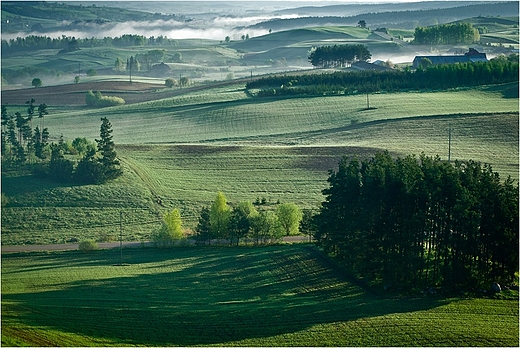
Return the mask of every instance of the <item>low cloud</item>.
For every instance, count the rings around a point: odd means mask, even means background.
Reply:
[[[87,22],[73,23],[63,22],[61,26],[46,30],[26,32],[10,33],[2,33],[2,39],[8,40],[31,35],[44,36],[48,36],[52,38],[62,37],[62,35],[79,38],[92,38],[117,37],[127,34],[131,34],[142,35],[146,37],[153,37],[163,36],[172,39],[204,39],[223,40],[227,35],[235,39],[247,34],[251,37],[264,35],[268,33],[265,29],[246,29],[247,26],[275,18],[271,16],[248,16],[244,17],[226,16],[219,16],[209,19],[202,20],[198,19],[186,22],[182,22],[173,20],[140,21],[131,21],[123,23],[116,23],[112,22],[102,23]],[[294,18],[299,17],[296,15],[276,16],[276,18]]]

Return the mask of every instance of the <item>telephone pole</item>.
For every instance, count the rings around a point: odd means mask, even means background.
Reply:
[[[122,256],[122,237],[123,233],[122,216],[122,210],[120,210],[120,243],[120,265],[123,265]]]
[[[452,133],[452,129],[453,128],[449,127],[449,137],[448,141],[449,139],[448,148],[448,162],[451,163],[451,143]]]

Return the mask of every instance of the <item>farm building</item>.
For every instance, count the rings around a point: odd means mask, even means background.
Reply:
[[[388,67],[381,64],[371,63],[363,61],[358,61],[356,62],[351,64],[351,68],[357,70],[374,70],[379,71],[390,70],[392,69]]]
[[[416,56],[413,61],[413,68],[417,69],[421,64],[424,58],[428,60],[434,65],[445,64],[451,64],[471,62],[487,62],[488,60],[485,53],[479,53],[475,48],[470,48],[468,52],[463,55],[425,56]]]

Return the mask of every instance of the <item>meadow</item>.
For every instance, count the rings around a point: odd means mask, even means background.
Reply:
[[[77,251],[2,255],[2,346],[131,346],[135,345],[154,346],[470,346],[516,346],[518,342],[518,300],[512,290],[495,297],[467,298],[457,295],[447,297],[439,295],[396,297],[370,292],[354,283],[312,247],[296,245],[252,248],[179,248],[167,250],[137,249],[123,251],[124,266],[117,266],[120,254],[116,249],[84,254]]]
[[[416,92],[369,95],[372,109],[366,109],[366,95],[290,98],[252,98],[240,83],[199,89],[167,98],[117,107],[98,109],[70,106],[51,108],[44,121],[56,141],[59,133],[70,141],[76,137],[86,137],[92,140],[99,136],[100,117],[108,116],[113,126],[116,149],[123,165],[124,176],[108,184],[80,186],[53,183],[16,170],[4,171],[2,191],[8,202],[2,208],[2,244],[24,244],[61,243],[92,238],[102,242],[117,239],[119,235],[119,213],[123,213],[124,236],[126,240],[148,240],[153,229],[159,226],[162,214],[173,208],[180,209],[185,229],[195,228],[201,208],[210,204],[218,191],[224,191],[232,205],[244,200],[253,201],[264,198],[269,204],[263,209],[270,209],[278,202],[294,202],[304,209],[318,209],[323,198],[321,192],[327,185],[328,171],[335,168],[342,156],[369,157],[377,151],[387,150],[396,157],[424,153],[429,156],[448,157],[448,132],[452,129],[451,160],[474,160],[491,164],[504,180],[509,175],[518,181],[518,86],[514,84],[437,92]],[[151,90],[143,94],[159,95],[163,92]]]

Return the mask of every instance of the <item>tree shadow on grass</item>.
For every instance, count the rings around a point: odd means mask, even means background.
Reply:
[[[128,267],[114,267],[113,275],[103,279],[89,279],[89,269],[110,262],[106,255],[92,266],[86,258],[71,261],[78,265],[85,264],[83,280],[67,282],[33,292],[2,295],[3,309],[16,313],[18,321],[30,327],[48,327],[58,331],[91,337],[93,341],[104,338],[125,344],[154,346],[227,344],[248,339],[261,339],[279,335],[299,332],[320,324],[352,321],[357,319],[429,309],[441,305],[443,301],[432,299],[385,299],[366,292],[360,287],[346,281],[327,265],[325,261],[313,252],[302,247],[277,247],[273,248],[257,248],[199,249],[148,256],[135,252],[133,257],[127,256]]]

